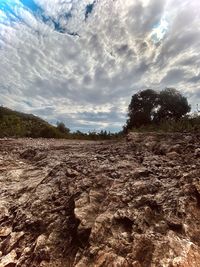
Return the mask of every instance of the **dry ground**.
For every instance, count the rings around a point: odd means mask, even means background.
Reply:
[[[99,266],[172,267],[191,267],[200,266],[200,139],[198,135],[184,134],[131,134],[126,140],[101,142],[31,139],[0,139],[0,267],[36,267],[40,266],[59,267],[75,266],[80,267]]]

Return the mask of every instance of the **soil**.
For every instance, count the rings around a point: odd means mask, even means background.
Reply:
[[[66,267],[70,266],[83,267],[125,266],[146,267],[193,267],[200,266],[200,134],[157,134],[153,133],[137,134],[132,133],[127,136],[126,140],[94,142],[90,141],[53,140],[37,139],[0,139],[0,267]]]

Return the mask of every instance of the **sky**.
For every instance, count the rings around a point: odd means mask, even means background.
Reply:
[[[187,97],[194,111],[200,100],[200,0],[54,0],[0,0],[0,105],[20,111],[37,115],[54,124],[58,121],[62,121],[73,131],[80,130],[85,132],[95,130],[105,129],[113,132],[121,130],[127,119],[127,110],[132,95],[140,90],[151,88],[157,90],[161,90],[167,87],[174,87]]]

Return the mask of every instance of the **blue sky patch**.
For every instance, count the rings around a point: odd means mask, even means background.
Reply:
[[[88,4],[86,7],[85,14],[85,19],[86,21],[89,15],[90,14],[91,14],[93,10],[96,3],[96,2],[95,0],[92,4]]]
[[[41,7],[36,4],[33,0],[20,0],[20,1],[23,5],[25,7],[29,9],[33,12],[36,13],[36,12],[39,13],[43,13],[43,11]]]
[[[25,23],[22,18],[21,18],[17,12],[17,9],[21,7],[28,11],[33,15],[35,16],[37,20],[41,20],[43,23],[48,24],[48,22],[52,23],[54,27],[55,31],[59,32],[60,33],[65,33],[67,32],[65,28],[61,26],[60,19],[62,19],[63,18],[67,20],[71,18],[72,16],[73,15],[69,12],[64,13],[66,14],[61,15],[59,19],[55,20],[50,17],[45,15],[45,11],[38,5],[36,4],[34,0],[20,0],[20,4],[13,0],[14,1],[8,0],[0,0],[0,10],[4,12],[2,13],[6,15],[1,17],[0,18],[0,23],[5,24],[11,24],[14,22],[21,22]],[[69,32],[70,35],[78,35],[75,33],[71,33]]]
[[[8,22],[17,21],[19,20],[19,18],[15,12],[14,9],[15,11],[16,3],[13,1],[9,1],[3,0],[1,1],[0,2],[0,10],[3,11],[3,12],[7,18],[7,20]],[[7,21],[3,21],[4,23]],[[0,18],[1,20],[1,16]]]

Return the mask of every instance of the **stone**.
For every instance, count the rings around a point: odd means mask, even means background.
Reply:
[[[15,267],[17,263],[17,255],[15,251],[16,250],[12,250],[10,253],[4,256],[0,259],[0,266],[3,267]]]
[[[79,173],[75,170],[73,170],[69,168],[67,168],[66,173],[67,176],[72,178],[78,176]]]
[[[44,248],[45,247],[47,242],[47,238],[46,235],[43,234],[39,236],[36,241],[35,249],[33,250],[37,251]]]
[[[21,232],[11,232],[9,236],[7,236],[7,238],[2,242],[1,246],[3,253],[4,254],[8,254],[15,246],[24,235],[25,234],[22,230]]]
[[[3,202],[0,202],[0,221],[4,219],[4,218],[8,218],[9,216],[9,212],[7,208],[5,207]]]
[[[4,227],[0,227],[0,237],[7,237],[12,231],[12,227],[8,227],[6,226]]]

